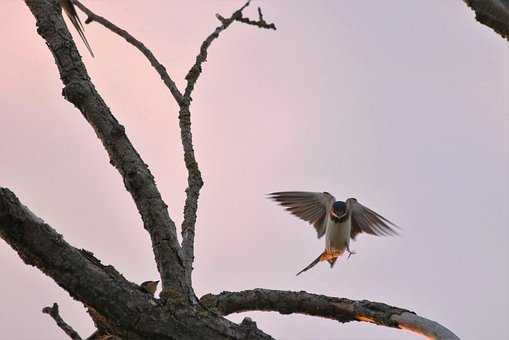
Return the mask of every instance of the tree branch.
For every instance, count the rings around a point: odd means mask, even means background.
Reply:
[[[183,98],[181,93],[177,86],[163,64],[161,64],[151,51],[140,41],[135,38],[128,32],[114,24],[110,21],[103,17],[98,15],[85,6],[78,0],[73,0],[77,7],[87,15],[86,23],[96,22],[123,38],[129,43],[138,49],[149,61],[159,75],[179,106],[182,104],[182,100]]]
[[[271,337],[258,330],[242,325],[238,325],[196,306],[190,306],[186,299],[171,299],[169,304],[162,304],[151,295],[144,291],[137,285],[128,281],[111,266],[105,266],[88,251],[76,249],[69,244],[52,228],[23,205],[9,189],[0,188],[0,238],[4,239],[18,254],[26,264],[35,266],[50,277],[73,297],[86,305],[97,326],[108,334],[114,335],[127,339],[155,339],[164,340],[187,339],[271,339]]]
[[[419,316],[413,312],[384,304],[365,300],[359,301],[300,292],[281,291],[262,289],[256,289],[238,292],[226,292],[216,295],[208,294],[199,299],[202,304],[224,315],[241,312],[252,311],[274,311],[284,314],[298,313],[326,318],[338,321],[342,323],[353,321],[361,321],[373,323],[378,325],[409,330],[433,339],[460,339],[456,335],[442,325]]]
[[[115,320],[125,327],[132,328],[138,321],[140,312],[148,313],[153,306],[151,302],[152,298],[140,290],[139,286],[128,281],[111,266],[104,266],[92,253],[85,250],[78,250],[70,245],[52,228],[23,205],[11,191],[5,188],[0,188],[0,238],[4,239],[18,254],[25,263],[35,266],[51,278],[74,298],[93,308],[110,320]]]
[[[475,11],[477,21],[491,28],[505,39],[509,41],[509,0],[464,0],[467,5]]]
[[[255,21],[243,17],[242,11],[250,5],[250,0],[239,9],[236,11],[227,19],[218,14],[215,15],[222,24],[219,26],[205,39],[200,48],[200,53],[197,55],[195,63],[188,72],[186,76],[187,84],[184,94],[184,97],[188,99],[189,103],[192,100],[191,95],[194,89],[196,83],[202,71],[202,65],[207,59],[208,49],[214,40],[218,38],[221,32],[225,30],[235,21],[257,26],[258,28],[271,29],[277,30],[274,24],[267,24],[264,20],[260,7],[258,10],[259,16],[259,20]]]
[[[104,266],[89,252],[72,247],[54,230],[22,205],[14,194],[7,189],[0,188],[0,237],[6,240],[26,263],[34,265],[51,277],[74,297],[84,303],[100,322],[104,322],[112,334],[133,339],[217,338],[250,339],[269,339],[270,337],[257,329],[255,323],[246,318],[240,326],[207,311],[200,305],[190,306],[178,297],[182,294],[192,295],[191,275],[194,252],[194,235],[199,192],[203,184],[193,148],[190,113],[191,94],[202,70],[210,46],[220,33],[236,21],[267,29],[275,29],[275,25],[266,23],[259,8],[257,21],[242,17],[242,11],[249,5],[249,1],[227,19],[217,15],[222,24],[203,42],[195,63],[186,76],[187,84],[183,95],[179,90],[163,66],[143,44],[121,29],[90,12],[89,19],[101,23],[133,44],[143,53],[158,72],[180,107],[179,117],[185,162],[188,173],[188,184],[182,229],[183,243],[181,248],[177,241],[175,224],[170,217],[150,171],[128,139],[123,128],[114,117],[94,87],[59,12],[55,0],[25,0],[37,20],[38,32],[44,38],[54,57],[64,84],[63,95],[79,109],[95,131],[109,154],[111,164],[119,171],[141,214],[145,228],[151,236],[154,253],[163,284],[163,292],[175,293],[170,303],[163,305],[149,294],[142,292],[138,286],[128,281],[111,266]],[[306,293],[256,289],[233,293],[229,292],[201,297],[201,303],[223,315],[252,310],[277,311],[283,314],[299,313],[328,318],[342,322],[363,321],[391,327],[406,329],[437,339],[459,339],[452,332],[437,323],[418,316],[412,312],[376,302],[356,301]],[[81,339],[77,333],[59,317],[58,305],[43,308],[72,339]],[[76,0],[72,0],[85,12],[86,8]]]
[[[187,294],[192,288],[186,285],[184,281],[184,270],[181,247],[178,242],[175,225],[168,213],[167,206],[163,201],[150,171],[126,136],[124,127],[117,121],[93,85],[63,20],[55,0],[25,0],[28,6],[37,20],[38,32],[45,40],[54,57],[60,73],[61,78],[65,86],[63,90],[64,97],[76,106],[94,129],[98,137],[107,151],[110,158],[110,163],[118,170],[122,177],[126,188],[130,193],[141,215],[145,228],[150,234],[156,263],[161,276],[164,291],[170,290],[176,293]]]
[[[76,340],[82,340],[82,339],[78,333],[69,325],[62,319],[59,313],[59,308],[57,303],[54,303],[51,307],[47,307],[43,308],[42,312],[46,314],[49,314],[55,321],[58,327],[62,329],[71,339]]]
[[[186,285],[191,286],[192,265],[194,261],[194,240],[199,196],[203,181],[198,163],[195,157],[192,137],[190,104],[192,99],[191,94],[202,70],[202,65],[206,60],[209,47],[216,38],[235,21],[236,21],[266,29],[276,29],[275,25],[267,23],[263,18],[262,10],[258,8],[259,19],[255,21],[243,17],[242,11],[249,6],[250,0],[226,19],[217,15],[222,24],[214,30],[214,32],[205,39],[200,48],[200,52],[196,58],[195,64],[191,68],[186,76],[187,84],[184,95],[180,92],[164,66],[160,63],[151,51],[142,43],[126,31],[120,28],[108,20],[96,14],[77,0],[72,1],[88,16],[87,23],[94,21],[122,37],[144,54],[158,73],[180,107],[179,114],[179,124],[186,168],[188,173],[185,204],[184,209],[184,217],[182,225],[182,239],[183,258],[185,269],[185,279]]]
[[[188,186],[186,189],[186,197],[184,209],[184,219],[182,225],[182,245],[186,270],[186,283],[191,284],[192,265],[194,261],[194,242],[198,203],[200,192],[203,182],[198,164],[195,158],[194,151],[191,127],[191,121],[190,104],[192,100],[191,94],[202,71],[202,64],[207,60],[208,50],[214,40],[218,38],[221,32],[227,29],[235,20],[263,28],[269,28],[276,29],[274,24],[268,24],[263,20],[263,16],[259,7],[259,21],[253,21],[243,18],[242,11],[250,5],[249,1],[227,19],[217,15],[222,24],[215,29],[202,43],[195,62],[186,75],[187,85],[184,94],[184,99],[179,112],[179,124],[181,131],[181,137],[184,153],[184,157],[186,168],[188,172]],[[248,21],[241,21],[244,19]]]

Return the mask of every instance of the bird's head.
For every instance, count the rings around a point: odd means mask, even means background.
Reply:
[[[143,290],[152,295],[154,295],[158,285],[159,281],[145,281],[140,285]]]
[[[337,218],[341,218],[342,217],[346,214],[347,210],[347,205],[342,201],[337,201],[333,204],[332,211],[332,215]]]

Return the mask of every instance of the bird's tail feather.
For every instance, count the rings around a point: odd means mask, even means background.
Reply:
[[[324,259],[325,252],[323,252],[313,261],[306,267],[296,274],[296,276],[297,276],[306,271],[310,269],[315,266],[315,265],[321,261],[325,260]]]

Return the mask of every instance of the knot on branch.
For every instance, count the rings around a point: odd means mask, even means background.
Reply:
[[[251,319],[252,318],[246,317],[242,320],[242,321],[240,325],[246,328],[253,329],[258,329],[257,326],[256,322]]]
[[[394,315],[400,315],[403,313],[408,313],[415,314],[414,312],[396,307],[391,306],[381,303],[362,300],[363,301],[354,302],[354,306],[355,314],[360,321],[364,321],[373,322],[373,320],[377,320],[376,323],[395,328],[399,327],[398,323],[391,317]]]
[[[62,93],[63,97],[74,105],[80,110],[83,106],[85,101],[89,98],[91,93],[90,88],[88,81],[78,80],[80,81],[73,81],[66,83],[65,87],[63,88]]]

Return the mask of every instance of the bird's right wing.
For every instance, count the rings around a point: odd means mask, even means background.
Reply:
[[[59,0],[59,2],[62,8],[67,15],[73,25],[78,32],[78,33],[89,51],[92,57],[94,57],[94,55],[90,46],[84,34],[84,28],[80,20],[73,3],[69,0]]]
[[[292,214],[312,224],[316,230],[318,238],[322,237],[325,233],[326,229],[325,223],[325,218],[330,212],[335,201],[333,196],[326,192],[321,193],[317,192],[310,192],[290,191],[288,192],[276,192],[268,194],[269,197],[277,202]]]
[[[399,233],[394,229],[399,227],[398,226],[384,217],[356,201],[354,201],[351,206],[352,225],[351,232],[351,238],[355,239],[356,235],[363,232],[369,234],[377,236],[396,235]]]

